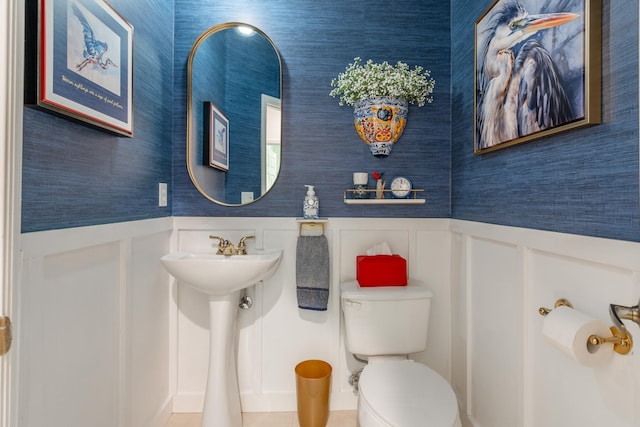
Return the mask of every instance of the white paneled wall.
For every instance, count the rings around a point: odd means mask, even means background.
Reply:
[[[355,279],[355,256],[385,240],[395,252],[407,258],[410,276],[424,282],[434,293],[427,351],[411,356],[435,369],[451,382],[458,397],[466,427],[558,427],[589,426],[628,427],[640,425],[640,349],[627,356],[613,355],[604,365],[589,369],[573,361],[543,338],[539,306],[552,307],[557,298],[568,298],[579,311],[608,322],[608,304],[636,305],[640,296],[640,244],[446,219],[386,219],[330,218],[327,228],[331,257],[331,293],[327,312],[298,310],[295,285],[295,254],[298,226],[294,218],[167,218],[154,220],[24,234],[21,238],[23,261],[19,330],[20,354],[20,427],[162,427],[170,412],[200,412],[207,374],[208,339],[208,308],[205,296],[178,283],[161,268],[159,257],[176,249],[216,250],[210,234],[222,235],[235,243],[244,235],[256,234],[248,249],[283,249],[281,266],[272,278],[247,290],[255,302],[252,309],[239,312],[237,345],[239,378],[244,411],[294,411],[296,406],[294,365],[305,359],[321,358],[334,367],[331,409],[355,409],[357,400],[348,382],[349,374],[362,366],[344,350],[338,284]],[[640,344],[640,327],[627,321],[628,328]]]
[[[594,368],[583,367],[553,346],[542,334],[543,318],[537,313],[540,306],[552,307],[558,298],[568,298],[577,310],[611,324],[608,313],[609,304],[636,305],[640,296],[640,245],[635,243],[458,221],[452,221],[452,293],[454,302],[452,322],[453,364],[453,385],[474,427],[503,427],[524,426],[566,427],[591,426],[628,427],[640,425],[640,360],[637,347],[629,356],[613,354],[607,362]],[[632,322],[625,321],[629,330],[640,344],[640,328]]]
[[[331,409],[355,409],[356,398],[348,381],[349,374],[363,366],[346,353],[343,343],[339,294],[339,283],[355,279],[355,257],[379,242],[386,241],[394,251],[408,260],[410,276],[420,278],[436,294],[432,312],[428,351],[414,355],[416,359],[428,364],[448,378],[450,369],[449,359],[450,251],[449,220],[330,218],[327,226],[331,263],[331,285],[329,306],[326,312],[302,310],[297,308],[295,274],[295,254],[299,226],[293,218],[175,218],[176,236],[175,249],[214,249],[216,243],[208,239],[209,234],[221,235],[235,243],[244,235],[256,233],[256,241],[249,241],[249,249],[282,249],[284,254],[279,269],[273,277],[248,290],[256,303],[252,309],[240,312],[238,354],[239,379],[244,411],[294,411],[296,406],[294,367],[298,362],[313,358],[324,359],[333,366]],[[201,411],[206,378],[208,346],[207,305],[202,295],[180,284],[174,284],[177,288],[177,326],[176,337],[178,350],[176,380],[177,385],[174,407],[175,412]]]
[[[23,234],[20,239],[23,258],[19,339],[21,343],[20,370],[21,389],[19,426],[26,427],[162,427],[170,414],[169,339],[169,295],[168,275],[159,264],[159,258],[168,252],[173,220],[167,219],[154,220]]]

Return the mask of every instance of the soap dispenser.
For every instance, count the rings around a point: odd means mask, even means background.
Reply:
[[[308,189],[304,200],[303,209],[303,218],[308,219],[317,219],[319,216],[319,202],[318,198],[315,194],[314,187],[313,185],[305,185]]]

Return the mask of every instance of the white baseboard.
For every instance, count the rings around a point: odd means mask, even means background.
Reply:
[[[174,396],[173,399],[173,413],[201,413],[203,408],[204,402],[204,393],[192,393],[188,394],[182,393]]]
[[[265,394],[242,394],[242,412],[295,412],[297,407],[297,398],[295,393],[269,393]],[[173,399],[173,413],[197,413],[202,412],[204,400],[204,393],[183,394],[176,395]],[[357,396],[353,393],[349,391],[332,393],[330,397],[330,410],[357,410]]]
[[[151,427],[164,427],[167,423],[172,413],[172,409],[173,405],[171,398],[168,398],[164,405],[159,409],[150,426]]]

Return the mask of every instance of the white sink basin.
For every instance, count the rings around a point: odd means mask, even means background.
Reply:
[[[253,285],[272,276],[278,267],[282,254],[282,250],[258,252],[254,254],[226,256],[203,252],[189,251],[176,252],[162,257],[161,262],[166,270],[182,283],[200,291],[208,296],[209,308],[210,347],[208,377],[203,408],[201,427],[242,427],[241,405],[235,358],[236,328],[236,320],[238,309],[239,290]]]
[[[166,270],[181,282],[211,296],[223,296],[253,285],[268,278],[276,271],[282,254],[282,250],[264,251],[253,254],[226,256],[209,253],[190,251],[182,251],[163,256],[161,261]]]

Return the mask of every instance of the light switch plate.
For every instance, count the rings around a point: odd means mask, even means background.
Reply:
[[[158,206],[161,207],[166,207],[167,205],[168,194],[167,184],[165,183],[159,183],[158,192]]]

